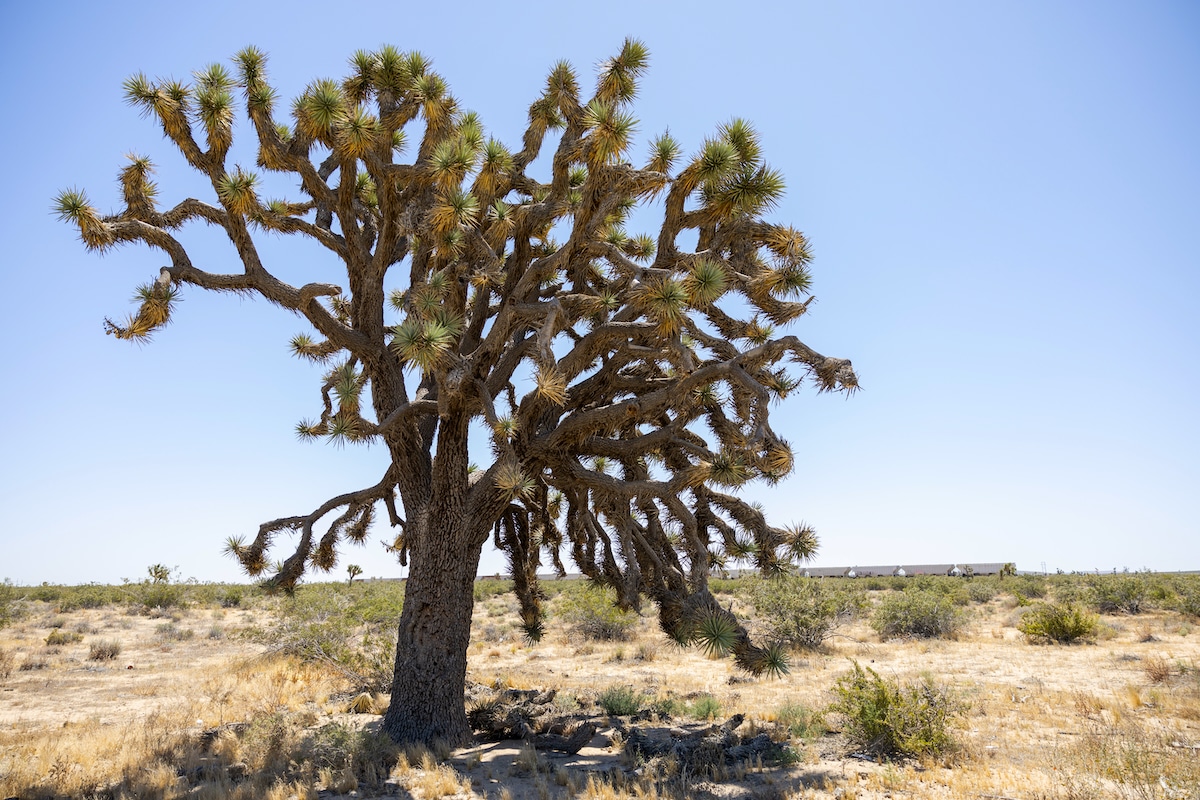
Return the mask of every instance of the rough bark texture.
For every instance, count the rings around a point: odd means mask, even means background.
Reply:
[[[475,577],[482,546],[471,544],[461,527],[457,530],[445,530],[444,547],[414,551],[411,577],[407,583],[404,606],[398,629],[396,662],[390,704],[383,725],[388,734],[397,742],[426,742],[443,741],[452,745],[464,744],[471,734],[466,715],[464,690]]]

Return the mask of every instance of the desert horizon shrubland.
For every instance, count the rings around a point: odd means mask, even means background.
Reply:
[[[712,765],[710,777],[791,798],[832,798],[838,789],[867,798],[903,791],[948,798],[1185,797],[1196,783],[1194,746],[1200,743],[1200,639],[1186,601],[1200,588],[1200,576],[1139,574],[1140,603],[1102,614],[1097,605],[1108,580],[1119,590],[1129,576],[1039,576],[909,579],[880,581],[735,579],[714,581],[714,592],[758,633],[827,620],[829,596],[855,607],[817,647],[793,650],[788,676],[753,680],[725,661],[673,643],[652,620],[633,614],[624,639],[584,638],[572,626],[600,608],[585,581],[548,581],[544,641],[534,645],[523,637],[518,608],[502,579],[478,582],[469,677],[479,700],[508,689],[557,689],[556,713],[627,720],[621,726],[710,726],[744,713],[744,729],[790,743],[796,763]],[[301,585],[293,596],[267,595],[253,585],[166,583],[180,588],[176,605],[148,607],[136,586],[25,587],[8,584],[0,597],[5,623],[0,635],[0,796],[233,797],[381,795],[510,797],[688,797],[677,766],[655,763],[652,780],[590,771],[559,757],[547,772],[506,766],[501,745],[405,755],[364,726],[387,706],[379,685],[361,682],[367,664],[388,665],[386,637],[402,603],[400,581],[342,581]],[[952,638],[888,637],[871,627],[877,613],[903,602],[965,612]],[[1043,608],[1072,608],[1105,631],[1090,641],[1028,633]],[[613,727],[588,758],[618,771],[632,769],[627,734]],[[871,747],[853,721],[878,717],[907,747]],[[111,658],[91,659],[92,648],[115,650]],[[866,748],[875,764],[851,757]],[[777,605],[763,601],[764,591],[777,594]]]

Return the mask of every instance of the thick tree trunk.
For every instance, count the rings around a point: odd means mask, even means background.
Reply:
[[[483,543],[475,544],[462,520],[438,520],[412,553],[411,567],[398,634],[397,651],[390,705],[383,722],[384,729],[397,743],[419,742],[429,744],[439,740],[455,746],[467,743],[472,735],[465,712],[466,660],[474,598],[474,583]]]

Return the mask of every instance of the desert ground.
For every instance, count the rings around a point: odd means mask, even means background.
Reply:
[[[611,639],[586,626],[591,607],[568,609],[579,588],[551,587],[545,637],[535,645],[521,637],[515,601],[500,582],[477,594],[468,676],[472,708],[527,692],[542,695],[546,714],[597,726],[591,739],[574,754],[533,748],[530,741],[481,739],[469,748],[397,749],[377,732],[386,697],[386,624],[398,583],[324,584],[290,598],[265,596],[252,587],[172,586],[166,603],[152,606],[138,600],[160,587],[26,589],[7,585],[6,625],[0,629],[0,797],[215,798],[219,797],[576,798],[674,797],[753,798],[1200,798],[1200,631],[1154,576],[1139,576],[1150,594],[1135,612],[1098,614],[1094,636],[1068,645],[1022,633],[1022,616],[1061,593],[1085,604],[1079,581],[981,578],[969,594],[952,586],[962,616],[954,630],[940,637],[881,635],[873,612],[909,589],[886,581],[852,587],[861,607],[840,618],[819,647],[791,651],[788,675],[753,678],[717,654],[678,645],[659,631],[649,605]],[[875,752],[849,735],[845,712],[830,710],[855,663],[897,686],[934,686],[956,711],[945,718],[951,744],[915,754]],[[727,750],[703,759],[638,750],[636,741],[711,741],[719,735],[744,744],[769,739],[772,748],[737,759]],[[721,582],[717,596],[760,633],[771,623],[734,581]],[[635,699],[634,715],[608,714],[602,701],[619,689]],[[317,642],[331,628],[345,650]],[[350,615],[350,628],[338,628],[331,607]],[[720,725],[738,722],[735,734],[721,734]]]

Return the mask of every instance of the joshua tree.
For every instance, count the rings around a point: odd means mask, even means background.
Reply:
[[[352,585],[353,580],[357,577],[362,574],[363,570],[358,564],[350,564],[347,566],[348,580],[348,586]]]
[[[301,438],[380,444],[390,452],[391,466],[375,485],[324,501],[310,512],[266,522],[252,540],[232,539],[227,547],[252,576],[270,571],[268,553],[282,533],[292,534],[291,551],[266,582],[287,590],[309,569],[331,570],[342,543],[367,537],[380,502],[397,533],[391,545],[410,572],[399,628],[393,690],[384,728],[398,741],[464,740],[469,734],[463,700],[473,581],[488,536],[508,556],[528,638],[541,637],[543,615],[536,571],[544,556],[562,573],[564,552],[589,579],[612,587],[624,608],[651,597],[665,632],[733,655],[741,667],[757,672],[786,667],[778,650],[757,646],[708,592],[708,567],[730,556],[775,573],[816,552],[812,529],[773,527],[759,510],[729,492],[754,479],[776,482],[792,470],[793,451],[768,423],[769,407],[810,377],[819,391],[853,391],[858,383],[849,361],[822,356],[796,338],[775,333],[808,309],[810,245],[798,230],[762,220],[783,193],[782,176],[763,161],[756,132],[741,119],[725,123],[689,157],[668,133],[654,139],[643,167],[631,165],[635,121],[629,109],[648,56],[642,43],[627,40],[618,55],[601,65],[595,95],[584,100],[570,64],[554,65],[516,152],[487,135],[479,116],[463,110],[424,57],[390,48],[353,54],[347,79],[315,81],[292,103],[289,125],[280,124],[263,53],[251,47],[235,55],[233,73],[216,64],[198,73],[193,84],[134,76],[124,85],[129,103],[156,120],[190,165],[212,181],[213,196],[159,209],[149,161],[136,155],[120,174],[125,209],[102,217],[81,191],[64,191],[56,211],[76,225],[89,251],[142,241],[170,259],[157,278],[139,289],[140,306],[127,322],[104,322],[117,338],[143,340],[168,321],[177,298],[187,287],[256,294],[301,316],[313,329],[292,339],[293,354],[328,367],[320,384],[319,416],[296,426]],[[307,237],[345,264],[337,283],[286,284],[259,253],[259,232]],[[266,200],[258,174],[230,164],[234,113],[243,104],[257,139],[258,166],[298,184],[298,197]],[[195,266],[173,231],[197,221],[225,232],[237,267],[220,275]],[[657,198],[662,220],[657,236],[626,232],[632,210]],[[557,140],[544,178],[528,174],[549,133]]]

